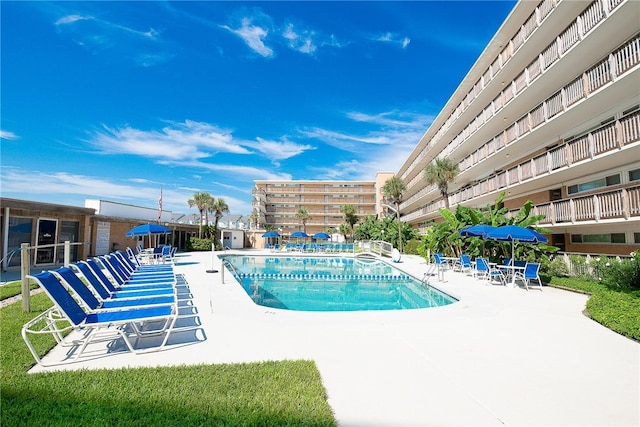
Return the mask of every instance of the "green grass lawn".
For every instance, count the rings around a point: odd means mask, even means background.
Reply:
[[[106,370],[87,370],[38,374],[26,374],[34,361],[20,335],[22,325],[51,306],[45,294],[32,296],[31,313],[22,313],[19,301],[0,310],[0,373],[2,380],[0,387],[0,425],[7,426],[208,426],[335,426],[335,421],[318,371],[313,361],[293,361]],[[34,343],[41,355],[56,343],[50,336],[42,336]]]
[[[21,281],[13,281],[15,282],[10,282],[0,287],[0,300],[2,300],[21,294]],[[30,282],[30,290],[36,289],[39,286],[33,282]]]

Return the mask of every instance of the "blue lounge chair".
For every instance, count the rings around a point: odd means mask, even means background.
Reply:
[[[40,358],[29,338],[30,335],[47,333],[52,334],[60,345],[75,347],[70,353],[72,361],[77,360],[92,341],[109,337],[116,339],[121,338],[130,352],[137,353],[161,350],[166,344],[178,317],[177,310],[171,305],[146,308],[135,308],[104,312],[90,313],[85,312],[72,296],[51,272],[44,272],[37,275],[27,277],[37,283],[45,292],[55,305],[23,326],[22,333],[23,338],[37,363],[46,366]],[[137,340],[145,336],[166,334],[160,345],[149,349],[141,350],[136,350],[128,334],[132,332]],[[80,334],[69,334],[70,341],[65,340],[65,334],[70,331],[80,331]],[[160,327],[150,329],[152,324]],[[44,327],[38,327],[44,323]]]
[[[135,263],[122,251],[116,251],[108,256],[118,260],[124,270],[129,274],[144,274],[151,275],[153,274],[158,275],[162,274],[169,275],[174,273],[172,264],[139,265]]]
[[[88,265],[95,276],[99,279],[101,283],[114,298],[116,294],[127,293],[127,297],[140,296],[143,294],[132,295],[131,292],[142,292],[148,295],[163,295],[172,294],[176,291],[174,286],[166,283],[160,284],[140,284],[124,286],[115,280],[113,282],[106,276],[101,268],[95,260],[88,260],[78,263]]]
[[[121,250],[116,251],[112,254],[119,257],[121,261],[129,266],[133,271],[144,272],[152,272],[169,271],[173,271],[173,267],[172,264],[143,264],[140,259],[140,258],[134,255],[132,250],[127,246],[127,253],[125,253]]]
[[[163,285],[175,285],[176,281],[175,274],[172,272],[145,273],[129,272],[117,258],[113,256],[103,256],[97,258],[106,269],[119,286],[132,285],[146,285],[150,284]]]
[[[517,271],[515,274],[515,280],[522,280],[527,290],[529,289],[530,282],[537,279],[540,290],[544,289],[543,288],[542,282],[539,276],[540,263],[526,263],[524,271]]]
[[[146,307],[164,305],[176,305],[176,299],[174,295],[148,297],[142,298],[125,298],[113,299],[109,298],[103,299],[99,293],[95,296],[90,289],[76,274],[70,267],[62,267],[52,272],[59,280],[76,294],[90,312],[94,312],[102,310],[114,310],[135,307]]]

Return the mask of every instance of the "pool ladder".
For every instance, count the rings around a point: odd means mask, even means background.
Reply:
[[[227,267],[235,277],[238,281],[240,276],[236,269],[230,261],[222,259],[222,263],[221,276],[223,285],[225,283],[224,276],[224,268]]]

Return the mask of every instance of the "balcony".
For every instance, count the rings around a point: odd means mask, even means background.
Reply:
[[[465,203],[492,193],[497,193],[507,188],[544,176],[549,175],[581,162],[587,162],[603,155],[617,151],[640,141],[640,111],[636,111],[615,121],[589,132],[537,156],[526,160],[510,168],[506,171],[499,171],[480,181],[462,188],[458,191],[449,195],[450,206]],[[409,221],[436,213],[439,207],[444,207],[436,203],[431,203],[420,209],[403,216],[403,220]],[[430,192],[435,190],[435,186],[428,186],[404,202],[402,206],[414,202]]]
[[[596,0],[588,7],[543,51],[472,120],[440,152],[440,156],[448,156],[494,117],[514,99],[578,44],[601,22],[622,4],[625,0]],[[598,64],[545,101],[544,110],[532,111],[523,117],[498,136],[502,146],[514,141],[517,137],[541,124],[540,114],[546,112],[546,120],[561,113],[571,105],[604,85],[613,81],[640,63],[640,39],[636,37]],[[467,95],[417,155],[413,161],[399,176],[405,180],[419,167],[427,156],[433,156],[435,147],[485,89],[498,73],[509,61],[555,6],[555,2],[548,0],[540,3],[535,11],[478,81],[470,90]],[[477,163],[468,158],[461,161],[461,171]],[[416,182],[413,178],[407,185],[409,192]]]
[[[540,220],[539,225],[544,226],[562,225],[588,222],[597,223],[604,220],[628,220],[634,217],[640,218],[640,185],[635,186],[562,200],[555,201],[537,205],[532,210],[533,215],[545,215],[545,219]]]

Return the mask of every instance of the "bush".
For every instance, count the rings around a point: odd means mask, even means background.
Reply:
[[[415,255],[419,255],[418,248],[418,247],[421,243],[420,241],[415,239],[410,239],[406,244],[404,248],[404,252],[407,254]]]
[[[212,246],[212,239],[204,239],[193,237],[187,241],[187,251],[210,251]]]
[[[600,276],[603,283],[612,288],[635,289],[640,289],[640,252],[635,252],[631,254],[632,258],[619,261],[611,261],[606,263],[602,268]]]
[[[569,257],[572,269],[573,276],[584,279],[591,279],[592,277],[586,257],[571,254]]]
[[[565,261],[561,258],[556,258],[549,262],[543,263],[542,267],[542,271],[547,273],[552,276],[559,277],[569,277],[569,268]]]

